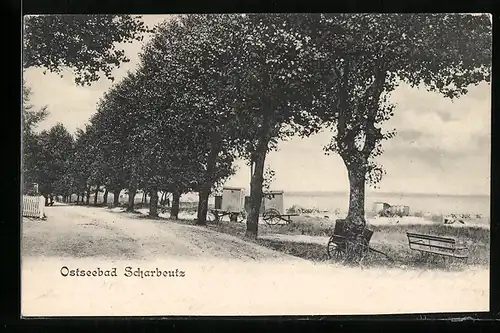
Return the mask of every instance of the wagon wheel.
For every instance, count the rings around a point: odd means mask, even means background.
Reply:
[[[242,223],[245,222],[247,216],[246,215],[246,211],[244,210],[242,210],[238,216],[238,222]]]
[[[219,216],[216,212],[210,211],[212,212],[208,212],[207,217],[207,221],[212,222],[218,222],[220,221]]]
[[[263,217],[264,221],[269,225],[275,225],[280,222],[280,218],[279,218],[281,215],[277,209],[273,208],[269,208],[264,212]]]
[[[327,247],[328,260],[329,259],[333,259],[337,261],[341,260],[345,257],[346,253],[345,244],[334,240],[334,237],[331,237],[328,242]]]

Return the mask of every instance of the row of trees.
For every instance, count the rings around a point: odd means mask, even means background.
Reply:
[[[340,154],[346,166],[350,184],[350,200],[347,221],[354,236],[365,226],[364,211],[365,183],[376,184],[383,176],[383,168],[375,163],[375,158],[382,153],[382,141],[394,136],[396,130],[384,132],[380,126],[393,115],[394,106],[389,103],[388,95],[402,80],[414,86],[423,85],[450,98],[466,94],[468,85],[490,80],[491,23],[487,15],[432,15],[322,14],[232,15],[184,15],[160,25],[151,41],[141,52],[139,68],[113,87],[99,102],[97,112],[83,131],[78,132],[73,147],[70,176],[60,178],[67,186],[65,194],[101,186],[116,193],[125,188],[130,195],[129,209],[133,209],[133,198],[138,189],[151,193],[150,215],[157,216],[158,191],[172,192],[175,203],[183,192],[194,191],[199,193],[197,224],[205,225],[209,194],[234,172],[233,160],[244,157],[253,167],[250,195],[251,208],[247,221],[247,236],[257,237],[266,156],[281,141],[295,135],[307,136],[325,128],[332,130],[332,140],[324,152]]]

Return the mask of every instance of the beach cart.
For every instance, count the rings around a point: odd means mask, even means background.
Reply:
[[[364,228],[360,238],[348,237],[348,231],[346,227],[346,223],[344,219],[338,219],[336,221],[333,234],[330,238],[327,245],[327,253],[329,258],[344,262],[350,261],[348,262],[360,263],[369,251],[369,243],[374,231],[367,228]]]
[[[271,225],[275,225],[282,221],[286,224],[290,224],[292,216],[298,216],[298,214],[284,214],[284,205],[283,201],[284,197],[284,191],[269,191],[264,193],[264,196],[262,206],[264,207],[264,211],[262,217],[266,224]]]
[[[225,216],[229,216],[230,220],[235,222],[237,221],[242,222],[246,217],[246,213],[244,207],[244,201],[245,197],[243,188],[227,187],[223,188],[222,196],[215,196],[215,208],[210,210],[212,215],[212,219],[217,222],[221,220]]]
[[[367,227],[364,228],[361,234],[361,237],[355,238],[348,235],[345,219],[338,219],[336,221],[333,234],[330,238],[327,245],[327,250],[328,258],[331,259],[342,262],[348,262],[361,264],[366,255],[371,251],[385,256],[388,260],[393,261],[391,257],[384,253],[369,246],[370,241],[374,231]]]

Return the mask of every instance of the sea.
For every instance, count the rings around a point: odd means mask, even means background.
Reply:
[[[372,209],[374,202],[384,202],[390,205],[404,205],[410,207],[410,214],[418,212],[422,213],[443,214],[469,214],[473,215],[480,214],[484,217],[490,216],[490,195],[451,195],[429,194],[399,193],[367,193],[365,200],[365,208],[367,211]],[[341,212],[346,212],[348,208],[349,198],[349,193],[345,192],[291,192],[284,192],[284,208],[286,209],[295,205],[304,208],[330,212],[337,210]]]

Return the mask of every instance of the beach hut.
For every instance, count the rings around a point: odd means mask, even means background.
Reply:
[[[401,205],[394,205],[389,208],[389,212],[394,215],[403,216],[409,216],[409,206]]]
[[[372,212],[376,214],[379,214],[388,210],[391,206],[390,204],[383,202],[374,202],[373,205]]]
[[[245,197],[243,188],[229,187],[224,187],[223,190],[221,202],[221,210],[226,212],[237,213],[241,212],[244,207]]]
[[[264,193],[264,197],[263,201],[264,211],[268,210],[269,209],[276,209],[280,214],[284,214],[284,191],[269,191]]]
[[[246,214],[248,215],[250,212],[250,207],[251,209],[250,202],[250,196],[245,196],[244,206]],[[262,202],[260,208],[259,215],[262,215],[264,212],[264,199],[263,197]]]
[[[284,191],[269,191],[263,193],[263,198],[261,203],[259,215],[261,215],[268,209],[273,208],[277,210],[280,214],[284,214],[284,201],[283,199],[284,195]],[[244,205],[246,213],[249,214],[250,210],[250,197],[246,195]]]

